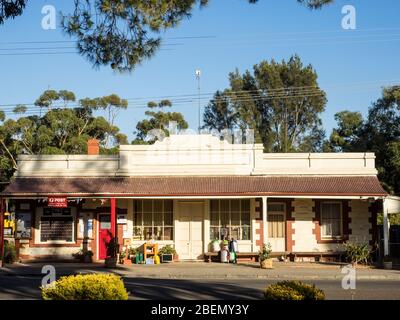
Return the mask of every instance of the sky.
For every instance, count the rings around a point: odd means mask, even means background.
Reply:
[[[54,30],[44,30],[41,25],[44,15],[41,11],[44,5],[53,5],[58,12],[70,10],[72,1],[60,1],[30,0],[23,15],[0,26],[0,108],[6,111],[6,117],[15,117],[10,111],[17,104],[32,104],[45,89],[72,90],[78,98],[103,96],[115,93],[129,100],[129,108],[119,114],[116,125],[132,140],[136,124],[145,117],[146,105],[148,101],[169,97],[175,105],[170,110],[183,113],[191,128],[196,129],[198,124],[198,110],[196,70],[201,69],[200,89],[202,109],[214,92],[228,87],[228,74],[237,68],[241,72],[252,69],[253,65],[265,60],[286,60],[295,54],[299,55],[304,64],[312,64],[318,75],[318,83],[327,94],[328,103],[322,117],[324,127],[328,136],[335,125],[334,114],[343,110],[359,111],[365,115],[373,102],[380,97],[382,87],[400,83],[399,49],[400,45],[400,0],[338,0],[333,4],[320,10],[312,11],[298,4],[296,0],[261,0],[255,5],[250,5],[244,0],[211,0],[208,7],[195,10],[191,18],[185,20],[176,28],[163,33],[163,47],[154,57],[146,61],[129,74],[116,73],[108,67],[94,69],[90,63],[70,49],[75,43],[55,42],[73,40],[64,34],[59,26]],[[346,30],[342,28],[342,7],[351,4],[356,10],[356,30]],[[39,49],[51,47],[59,49]],[[45,52],[58,52],[50,55]]]

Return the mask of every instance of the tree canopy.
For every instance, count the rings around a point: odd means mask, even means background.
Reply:
[[[204,7],[211,1],[207,0],[133,0],[129,1],[123,0],[74,0],[72,12],[62,12],[62,28],[67,35],[76,39],[77,48],[80,54],[96,67],[103,66],[109,66],[121,72],[133,70],[136,66],[154,55],[160,47],[161,41],[160,32],[176,27],[183,19],[190,18],[196,6]],[[28,0],[0,0],[0,25],[4,23],[7,19],[14,18],[22,14]],[[334,0],[297,0],[297,2],[311,9],[318,9],[327,4],[334,2]],[[244,0],[252,5],[259,0]]]
[[[28,0],[0,0],[0,25],[4,23],[5,20],[19,16],[22,14]]]
[[[383,89],[382,95],[370,108],[368,114],[367,119],[363,119],[360,113],[356,112],[344,111],[336,114],[337,126],[332,133],[329,142],[327,143],[326,150],[341,152],[354,152],[367,151],[374,152],[376,156],[376,164],[379,174],[379,176],[388,192],[400,194],[400,86],[393,86]]]
[[[167,137],[171,134],[170,129],[178,131],[188,128],[188,124],[181,113],[177,112],[169,112],[148,110],[144,114],[149,118],[138,122],[136,126],[136,131],[134,132],[136,136],[132,143],[133,144],[149,144],[153,143],[162,136],[163,137]],[[150,109],[158,108],[171,107],[172,103],[168,100],[163,100],[157,103],[152,101],[147,104]],[[171,125],[175,125],[175,127],[171,128]]]
[[[227,130],[242,130],[250,129],[254,130],[256,141],[261,141],[264,145],[266,151],[282,152],[309,151],[320,150],[324,135],[320,115],[324,110],[326,102],[325,92],[319,88],[317,81],[317,74],[311,65],[304,66],[298,56],[293,56],[287,61],[283,60],[279,63],[275,61],[263,61],[253,67],[253,72],[246,71],[242,74],[237,70],[229,75],[230,87],[222,92],[217,92],[214,98],[206,108],[204,114],[204,128],[221,130],[224,125]]]
[[[104,100],[108,100],[110,96],[91,99],[89,98],[79,99],[78,106],[73,108],[61,106],[54,107],[47,109],[44,115],[20,116],[17,120],[5,118],[4,113],[0,120],[2,122],[0,126],[0,157],[1,181],[7,181],[17,167],[17,163],[16,159],[18,154],[85,154],[87,151],[87,140],[91,138],[96,138],[100,140],[101,148],[101,153],[114,153],[118,144],[127,144],[127,136],[119,132],[119,128],[101,116],[95,116],[94,111],[105,106],[99,102]],[[67,93],[71,97],[76,97],[71,91],[61,90],[54,96],[55,91],[50,94],[45,92],[39,98],[48,97],[54,98],[61,92]],[[26,106],[15,106],[14,112],[23,113],[27,110]],[[115,95],[111,95],[115,101],[124,100]],[[108,142],[112,140],[111,144]]]

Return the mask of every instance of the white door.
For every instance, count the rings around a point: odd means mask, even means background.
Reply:
[[[285,204],[281,203],[272,203],[268,205],[267,219],[268,227],[268,241],[271,245],[272,252],[284,252],[286,249],[286,233]]]
[[[204,202],[179,202],[177,216],[175,223],[176,223],[176,234],[175,247],[180,259],[184,260],[187,259],[200,259],[203,252],[203,230],[204,208]]]

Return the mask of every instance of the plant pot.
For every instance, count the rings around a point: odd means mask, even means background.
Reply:
[[[132,261],[129,259],[125,258],[124,260],[123,258],[123,265],[132,265]]]
[[[135,264],[139,264],[143,262],[143,255],[139,253],[133,256],[132,257],[132,262]]]
[[[270,258],[260,261],[260,267],[263,269],[271,269],[273,268],[272,259],[273,258]]]
[[[91,263],[93,262],[92,257],[93,256],[85,255],[83,258],[83,262],[86,263]]]
[[[116,268],[117,264],[117,258],[115,257],[107,257],[105,260],[105,267],[108,268]]]
[[[173,262],[174,258],[174,255],[172,254],[162,254],[161,257],[161,262],[164,263],[168,263]]]
[[[383,265],[384,269],[389,270],[393,269],[392,268],[392,261],[386,261],[388,262],[383,262]]]
[[[173,256],[173,260],[176,262],[180,261],[179,260],[179,258],[178,254],[174,254]]]

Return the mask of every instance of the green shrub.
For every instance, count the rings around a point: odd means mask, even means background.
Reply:
[[[133,247],[129,247],[128,252],[129,256],[131,256],[136,255],[141,253],[140,247],[135,247],[131,246]]]
[[[4,259],[5,263],[12,263],[16,261],[17,259],[16,249],[14,244],[8,241],[5,241],[4,244]]]
[[[370,248],[368,244],[363,244],[347,243],[344,245],[345,249],[345,256],[347,261],[353,264],[363,263],[367,265],[369,261],[372,253]]]
[[[171,254],[175,255],[176,254],[176,250],[171,245],[167,245],[163,247],[159,250],[159,253],[160,255],[165,254]]]
[[[128,294],[125,288],[122,280],[119,276],[112,274],[88,274],[86,275],[75,275],[63,277],[46,287],[41,287],[42,298],[45,300],[128,300]]]
[[[266,244],[263,244],[262,250],[259,251],[259,261],[263,261],[270,258],[270,253],[272,252],[272,248],[270,243]]]
[[[266,300],[324,300],[325,296],[324,292],[313,285],[306,284],[299,281],[283,281],[275,284],[270,285],[264,292],[264,296]]]

